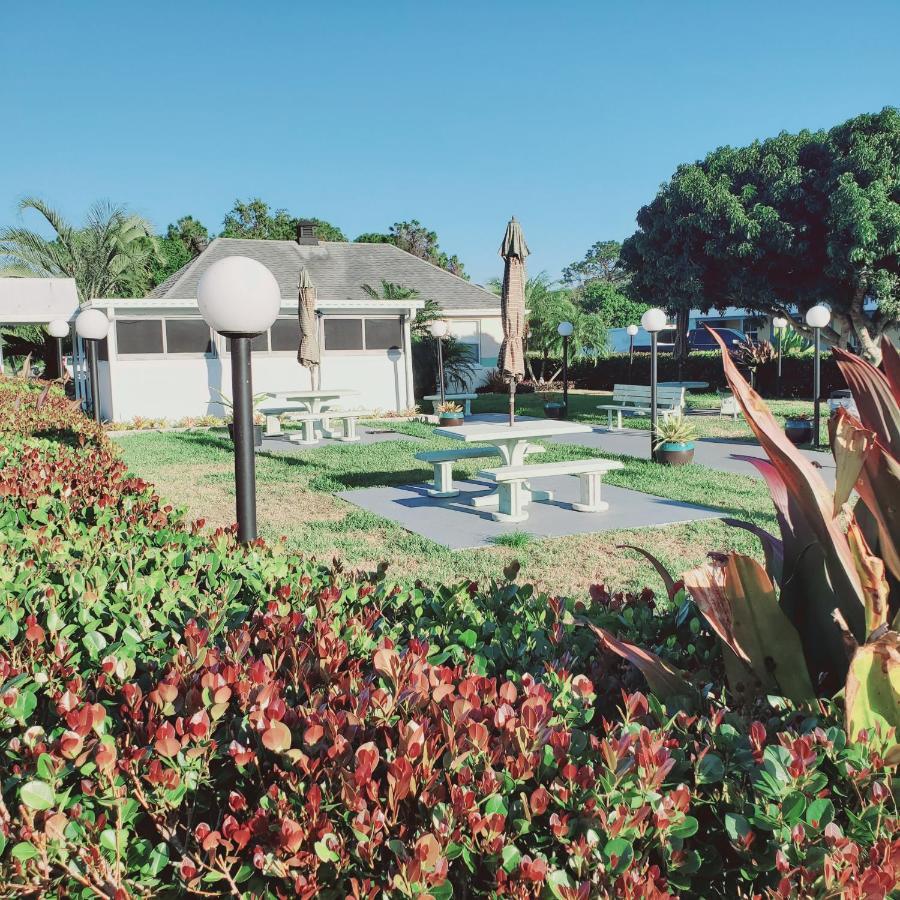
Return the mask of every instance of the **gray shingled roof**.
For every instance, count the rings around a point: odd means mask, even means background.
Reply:
[[[195,299],[199,277],[214,262],[229,255],[241,255],[255,259],[267,266],[278,280],[283,298],[296,300],[300,268],[306,267],[318,292],[319,302],[371,299],[360,286],[367,283],[380,290],[382,280],[417,289],[422,298],[433,299],[446,309],[482,310],[493,313],[499,312],[499,298],[483,288],[462,279],[390,244],[379,244],[344,242],[321,242],[316,245],[300,245],[293,241],[282,241],[216,238],[198,257],[173,274],[149,293],[149,298]]]

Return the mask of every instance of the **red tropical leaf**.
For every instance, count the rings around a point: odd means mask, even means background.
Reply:
[[[290,731],[286,725],[279,721],[272,721],[268,728],[263,734],[262,741],[265,747],[274,752],[283,752],[291,747],[291,735]]]
[[[631,549],[643,555],[654,567],[664,582],[669,600],[673,602],[679,591],[684,587],[682,581],[674,579],[660,560],[644,549],[633,545],[617,545],[617,549]]]

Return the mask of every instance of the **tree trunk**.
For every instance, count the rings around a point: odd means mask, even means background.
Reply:
[[[674,353],[677,365],[677,380],[683,380],[683,367],[687,357],[689,348],[688,343],[688,332],[690,309],[686,307],[678,307],[676,314],[676,332],[674,348]]]

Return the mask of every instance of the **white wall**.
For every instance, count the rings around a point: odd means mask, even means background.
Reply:
[[[101,411],[104,418],[126,423],[136,417],[163,418],[171,421],[204,415],[222,416],[224,412],[214,388],[231,397],[230,358],[210,357],[182,359],[118,359],[100,363],[101,395]],[[403,355],[395,353],[393,359],[386,352],[361,354],[323,354],[320,386],[357,391],[343,404],[368,410],[400,410],[406,407],[406,369]],[[299,365],[293,356],[272,356],[257,354],[252,357],[253,394],[267,391],[310,389],[309,371]]]

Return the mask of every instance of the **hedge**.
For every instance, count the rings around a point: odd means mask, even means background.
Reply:
[[[836,709],[795,710],[773,697],[738,710],[726,702],[716,641],[690,600],[612,594],[600,585],[580,599],[539,595],[509,566],[492,584],[406,585],[391,581],[385,568],[362,574],[287,553],[281,545],[238,545],[232,528],[209,533],[164,502],[147,483],[127,472],[113,446],[64,400],[6,386],[0,392],[0,884],[1,895],[324,897],[517,897],[825,896],[884,897],[899,883],[900,851],[896,805],[879,741],[849,746]],[[649,693],[635,670],[597,648],[581,617],[639,642],[689,672],[703,699],[693,708],[669,709]]]
[[[580,362],[570,367],[570,375],[581,389],[610,390],[618,383],[649,384],[650,353],[635,353],[633,365],[629,365],[629,354],[614,354],[599,360],[595,364]],[[671,354],[660,354],[658,358],[659,380],[707,381],[711,389],[726,388],[720,353],[697,351],[690,353],[682,368],[680,380],[677,365]],[[783,397],[809,399],[812,393],[813,361],[811,355],[787,357],[783,359],[782,379]],[[827,397],[832,391],[846,388],[846,384],[831,355],[827,354],[821,359],[822,396]],[[757,389],[765,396],[776,396],[777,366],[774,362],[759,366],[756,378]]]

